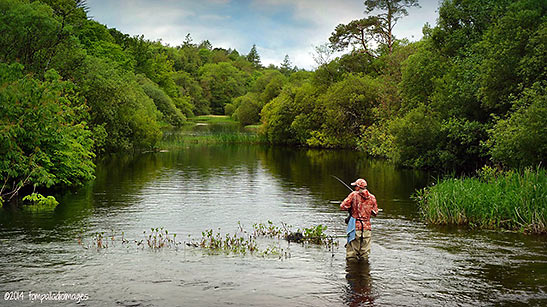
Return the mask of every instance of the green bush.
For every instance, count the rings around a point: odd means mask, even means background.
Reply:
[[[515,111],[510,114],[506,119],[499,119],[494,126],[489,132],[490,137],[487,143],[493,161],[512,167],[536,166],[544,162],[546,156],[547,158],[547,97],[545,88],[545,84],[536,83],[533,88],[525,90],[523,96],[514,103]]]
[[[23,76],[23,66],[19,64],[0,64],[0,144],[0,178],[3,178],[3,185],[0,191],[0,198],[9,199],[23,187],[29,185],[48,188],[55,186],[74,186],[93,178],[94,168],[93,138],[86,121],[88,115],[85,101],[76,91],[73,83],[61,80],[59,75],[53,70],[46,72],[44,81],[36,80],[30,75]]]
[[[104,150],[110,152],[140,148],[149,148],[154,146],[162,136],[157,119],[161,115],[158,111],[153,100],[149,98],[137,82],[134,74],[120,69],[113,63],[94,57],[87,57],[80,69],[76,74],[76,82],[78,82],[80,92],[86,97],[89,108],[93,130],[102,129],[102,135],[108,135],[100,142],[104,143]]]
[[[233,117],[241,123],[241,125],[249,125],[254,124],[259,122],[260,118],[260,112],[262,108],[258,99],[258,95],[254,93],[249,93],[234,99],[233,105],[238,107],[233,113]]]
[[[137,75],[137,80],[142,87],[144,91],[154,102],[157,108],[161,113],[164,120],[168,123],[176,127],[182,126],[186,120],[186,118],[179,109],[178,110],[173,101],[159,86],[143,75]]]
[[[402,117],[394,120],[390,125],[390,132],[393,136],[393,144],[396,150],[393,154],[393,158],[396,162],[406,166],[420,168],[426,167],[439,166],[437,160],[435,151],[440,140],[441,123],[436,114],[432,113],[424,105],[412,110]]]
[[[187,96],[183,96],[185,97],[176,98],[172,98],[173,101],[177,109],[180,110],[185,117],[188,118],[194,117],[195,115],[193,111],[194,107],[191,103],[191,97]]]

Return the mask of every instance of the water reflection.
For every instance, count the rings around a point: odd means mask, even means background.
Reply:
[[[0,290],[23,289],[37,291],[60,290],[89,293],[92,299],[88,306],[124,304],[160,306],[233,304],[237,305],[313,306],[370,305],[392,306],[405,305],[493,305],[518,302],[545,303],[547,290],[547,239],[538,237],[437,227],[427,227],[419,221],[417,207],[408,197],[414,190],[426,184],[429,175],[419,172],[399,169],[384,161],[368,159],[358,152],[339,150],[318,150],[242,145],[192,145],[171,151],[112,157],[98,164],[97,179],[81,189],[59,197],[60,205],[52,212],[31,212],[14,208],[0,208],[0,282]],[[320,224],[327,225],[329,234],[343,234],[345,213],[329,200],[341,200],[349,191],[329,175],[336,175],[349,183],[357,177],[365,177],[384,211],[373,223],[373,243],[369,262],[345,264],[345,249],[339,248],[333,254],[318,247],[291,244],[289,259],[279,260],[254,256],[210,255],[193,248],[152,252],[130,248],[114,248],[102,251],[83,249],[75,239],[82,230],[89,239],[93,232],[114,230],[125,233],[129,239],[141,239],[143,230],[163,226],[183,239],[190,235],[199,238],[202,230],[220,227],[223,233],[233,232],[240,220],[247,230],[254,223],[271,220],[278,225],[281,221],[299,228]]]
[[[346,278],[347,282],[346,301],[348,306],[374,306],[374,298],[372,294],[372,281],[370,271],[370,264],[368,260],[362,261],[346,261]]]

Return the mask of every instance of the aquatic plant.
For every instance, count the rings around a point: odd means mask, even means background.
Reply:
[[[522,172],[512,171],[505,172],[487,167],[479,171],[476,177],[459,179],[453,178],[439,180],[438,183],[418,191],[413,197],[418,203],[425,221],[432,224],[448,224],[467,225],[480,228],[513,230],[528,233],[547,233],[547,172],[543,169],[526,169]]]
[[[213,229],[209,229],[202,232],[202,239],[196,244],[186,244],[190,246],[198,246],[207,250],[216,252],[220,252],[240,254],[253,253],[257,251],[258,247],[255,236],[250,235],[246,236],[235,233],[232,235],[226,233],[223,237],[219,228],[217,233]]]
[[[84,244],[83,231],[77,237],[78,244],[87,249],[93,247],[97,249],[104,249],[115,246],[116,242],[121,242],[121,245],[129,247],[132,243],[138,248],[156,250],[173,247],[176,251],[183,244],[189,247],[200,248],[212,253],[240,254],[241,255],[252,254],[260,257],[273,256],[283,259],[291,256],[289,247],[282,248],[280,241],[288,238],[295,233],[290,231],[292,226],[284,224],[277,226],[270,220],[266,223],[253,224],[253,231],[249,232],[244,229],[243,225],[239,222],[236,232],[232,234],[228,233],[222,234],[220,228],[216,231],[212,229],[208,229],[202,232],[199,240],[192,240],[189,234],[187,242],[176,241],[176,234],[170,234],[164,227],[151,228],[149,232],[143,230],[143,238],[139,240],[127,240],[123,231],[119,237],[113,229],[109,234],[102,232],[94,232],[90,243]],[[327,246],[332,252],[338,244],[333,237],[325,234],[326,226],[320,225],[296,231],[303,239],[297,243],[309,243]],[[266,247],[260,247],[264,242],[259,243],[258,238],[277,239],[277,243],[270,241],[270,245]]]
[[[48,196],[46,197],[41,194],[37,193],[33,193],[24,197],[23,196],[23,201],[28,202],[33,205],[46,206],[51,206],[55,207],[59,204],[57,200],[52,196]]]
[[[92,239],[92,245],[98,249],[108,248],[109,246],[109,242],[106,238],[105,236],[105,232],[95,232]]]
[[[176,234],[172,234],[170,237],[168,231],[162,227],[159,228],[151,228],[149,234],[147,231],[143,231],[144,239],[139,241],[134,240],[138,247],[144,247],[146,246],[151,249],[156,250],[164,248],[176,248],[182,243],[176,241]]]
[[[129,246],[129,244],[134,243],[136,247],[144,249],[146,247],[153,250],[157,250],[165,248],[176,248],[183,243],[176,241],[176,234],[172,234],[170,235],[168,231],[162,227],[157,228],[151,228],[149,234],[147,231],[143,231],[143,239],[139,240],[129,240],[125,238],[125,232],[122,232],[120,237],[113,229],[109,234],[103,232],[93,232],[91,241],[87,244],[85,244],[83,233],[80,233],[77,238],[78,244],[87,249],[91,247],[95,247],[98,249],[105,249],[114,246],[117,241],[119,236],[121,245]]]
[[[278,238],[285,237],[289,232],[290,231],[286,228],[288,227],[286,224],[282,223],[283,230],[282,228],[275,225],[272,221],[268,220],[266,224],[262,223],[256,223],[252,225],[253,229],[253,234],[256,236],[260,236],[274,238]]]

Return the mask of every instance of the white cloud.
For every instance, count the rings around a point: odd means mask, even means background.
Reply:
[[[88,0],[92,15],[99,21],[130,35],[144,34],[147,39],[160,40],[173,46],[183,43],[186,33],[190,33],[195,41],[210,40],[214,47],[234,48],[243,54],[249,51],[253,43],[256,43],[264,65],[272,64],[279,65],[287,53],[290,57],[293,63],[301,68],[312,69],[315,65],[311,55],[313,47],[327,42],[334,28],[339,24],[364,17],[364,6],[361,0],[253,0],[249,2],[236,0],[165,0],[161,1],[131,0]],[[403,18],[396,27],[395,34],[398,38],[406,37],[413,41],[422,38],[421,29],[425,21],[435,25],[436,11],[438,0],[422,0],[422,9],[411,9],[408,16]]]

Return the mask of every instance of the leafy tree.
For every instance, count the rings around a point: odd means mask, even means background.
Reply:
[[[514,101],[513,107],[514,111],[510,113],[507,118],[498,119],[494,126],[489,132],[490,137],[487,143],[493,161],[512,167],[519,167],[543,165],[547,156],[547,96],[545,88],[547,84],[538,82],[530,88],[525,90],[520,98]]]
[[[98,141],[104,146],[99,150],[105,150],[109,152],[139,148],[149,148],[154,146],[162,135],[156,119],[161,115],[158,111],[153,100],[149,98],[137,82],[134,74],[119,69],[114,63],[96,57],[87,57],[81,69],[75,73],[75,80],[81,93],[86,97],[89,106],[90,120],[93,129],[99,129],[104,138]]]
[[[178,71],[172,73],[171,77],[178,88],[179,92],[178,96],[182,98],[186,97],[190,100],[186,100],[192,105],[192,112],[198,115],[209,114],[210,112],[209,102],[204,98],[203,90],[198,81],[195,80],[189,73],[182,71]]]
[[[60,76],[53,70],[47,71],[42,82],[29,75],[23,76],[23,66],[19,64],[0,64],[0,132],[0,177],[3,181],[0,190],[0,198],[10,199],[26,186],[32,185],[36,188],[58,186],[76,186],[93,177],[94,167],[92,160],[95,156],[92,151],[93,141],[90,130],[85,121],[87,117],[85,101],[76,91],[73,83],[61,80]]]
[[[236,110],[234,111],[233,116],[235,118],[239,121],[241,125],[249,125],[254,124],[259,122],[260,118],[260,112],[262,108],[257,95],[253,93],[249,93],[235,99],[234,105],[238,106]]]
[[[365,0],[364,3],[366,7],[365,12],[368,14],[377,10],[383,11],[373,17],[376,22],[375,32],[378,33],[379,41],[387,46],[390,54],[393,52],[393,45],[395,40],[393,34],[393,30],[399,19],[408,15],[407,8],[415,7],[419,7],[418,0]]]
[[[478,42],[487,28],[504,13],[507,5],[513,1],[509,0],[448,0],[442,2],[439,8],[439,16],[437,26],[432,29],[430,34],[432,41],[437,49],[444,55],[450,57],[460,55],[464,55],[469,51],[471,46]]]
[[[375,56],[371,47],[371,43],[375,38],[378,35],[376,31],[378,20],[374,17],[370,17],[352,21],[346,25],[340,23],[331,35],[329,39],[331,46],[334,50],[341,51],[351,46],[360,48],[357,49],[372,57]]]
[[[294,103],[294,98],[295,94],[293,89],[290,87],[286,87],[281,94],[265,105],[261,112],[261,119],[265,136],[269,142],[277,144],[293,144],[297,143],[291,124],[299,113]]]
[[[408,15],[407,8],[418,6],[418,0],[366,0],[364,3],[366,8],[365,13],[369,14],[375,11],[380,11],[381,13],[357,20],[354,20],[347,24],[341,24],[337,26],[329,39],[332,48],[340,51],[345,49],[351,45],[355,48],[371,57],[377,56],[371,46],[373,42],[386,45],[390,55],[393,51],[393,46],[395,42],[393,34],[393,30],[399,19],[403,16]]]
[[[436,114],[423,105],[421,105],[405,114],[403,117],[396,119],[390,124],[390,132],[393,136],[393,144],[396,149],[391,155],[391,158],[398,163],[406,166],[418,168],[437,166],[436,147],[440,140],[441,122]]]
[[[486,30],[482,40],[479,44],[479,51],[484,54],[485,58],[481,65],[479,78],[480,86],[479,94],[485,107],[497,113],[505,113],[510,109],[512,98],[523,90],[538,81],[544,80],[547,74],[544,63],[547,58],[546,52],[547,22],[545,15],[547,11],[547,5],[541,1],[525,0],[511,3],[507,8],[506,14],[494,20],[494,24]]]
[[[248,83],[249,76],[245,73],[240,71],[229,63],[223,62],[216,64],[206,64],[199,70],[200,78],[200,83],[204,92],[204,96],[209,102],[213,114],[224,114],[224,106],[229,103],[230,103],[233,98],[243,95],[246,91],[246,86]]]
[[[374,79],[367,76],[357,76],[350,74],[343,80],[332,85],[326,93],[320,98],[323,109],[317,111],[324,112],[324,119],[320,131],[313,133],[312,139],[308,140],[308,145],[330,147],[338,147],[355,146],[358,137],[361,131],[361,127],[371,125],[374,120],[374,115],[372,109],[378,105],[378,90],[379,86]]]
[[[400,85],[401,93],[405,101],[407,107],[406,111],[416,107],[421,104],[428,102],[435,89],[437,84],[437,80],[441,78],[444,74],[447,67],[446,60],[435,50],[427,40],[419,43],[417,52],[409,56],[407,60],[402,63],[402,79]]]
[[[34,71],[43,73],[48,64],[55,52],[55,50],[62,41],[66,40],[69,32],[65,26],[54,17],[52,9],[47,5],[38,1],[29,3],[25,1],[11,0],[0,0],[0,30],[0,49],[1,61],[5,63],[9,63],[17,61],[23,65],[27,71]]]
[[[162,114],[162,118],[168,123],[176,127],[182,126],[187,119],[175,105],[173,101],[161,88],[149,79],[142,75],[137,75],[137,80],[143,89],[146,94],[153,100],[156,107]],[[183,104],[183,101],[179,101],[180,104]]]

